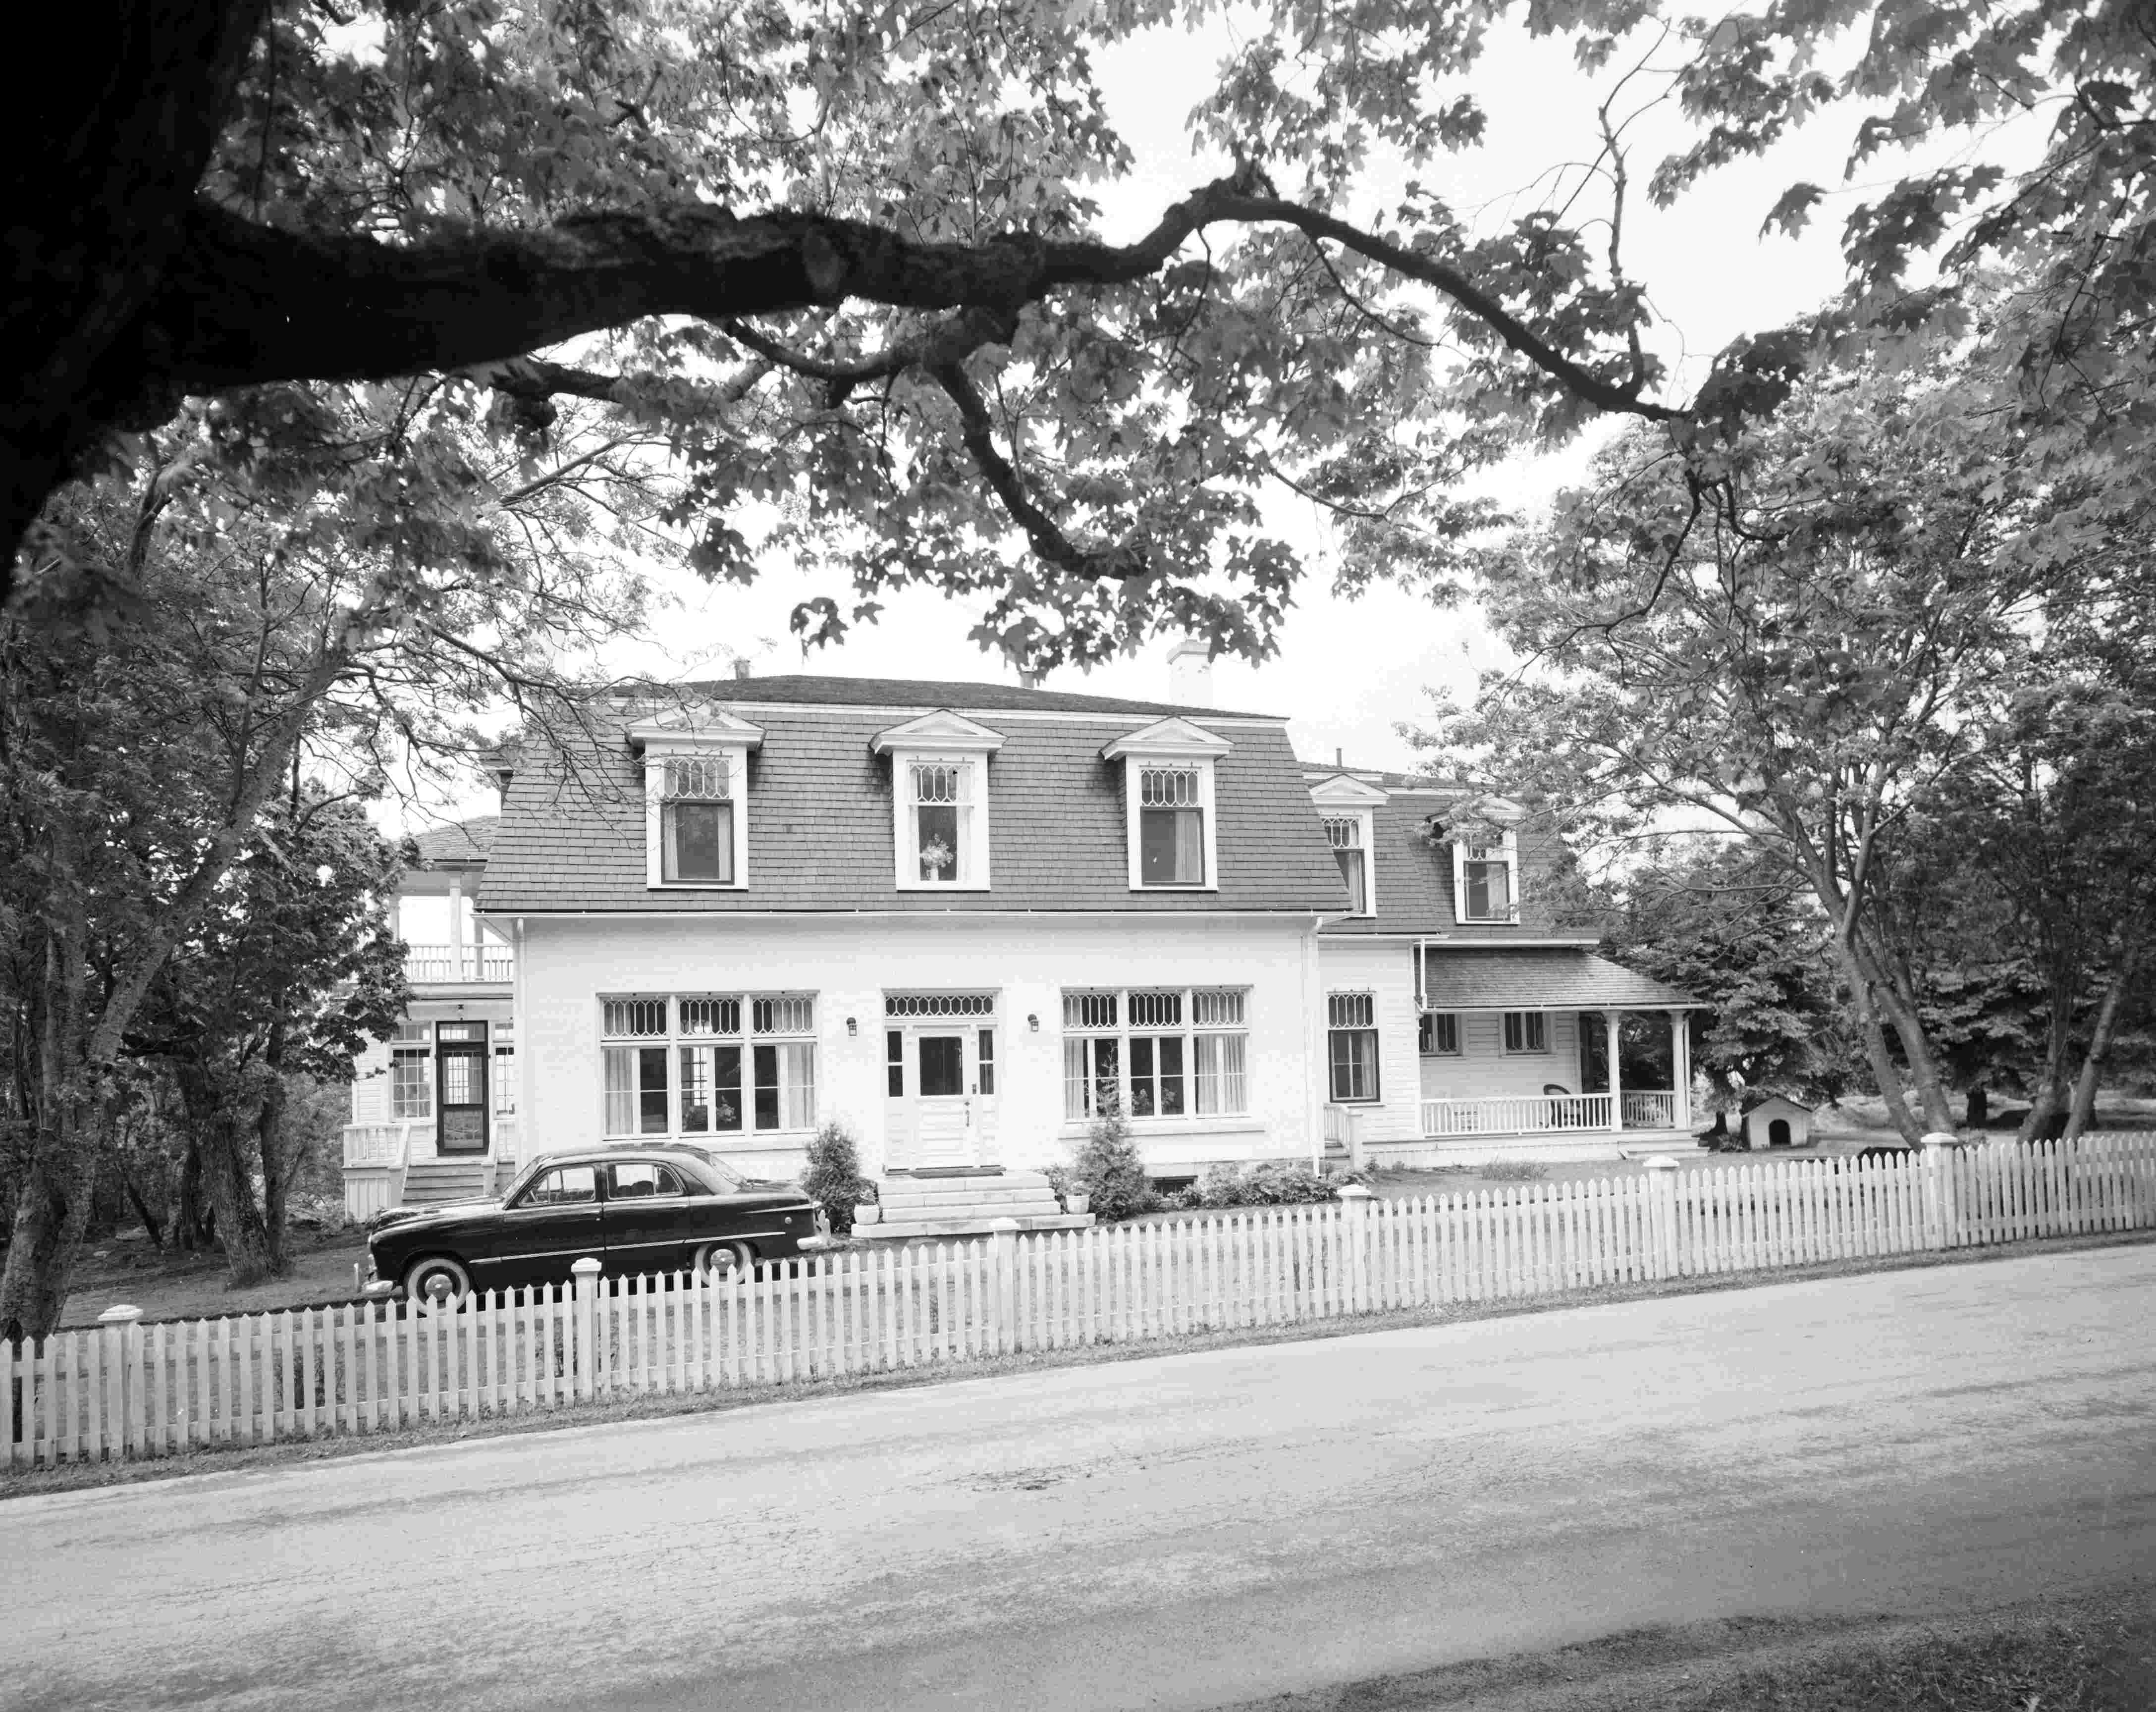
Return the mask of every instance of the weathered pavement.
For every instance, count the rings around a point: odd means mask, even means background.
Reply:
[[[2120,1581],[2156,1566],[2156,1247],[2133,1247],[1870,1275],[1018,1376],[26,1499],[0,1504],[0,1707],[421,1708],[1200,1707],[1666,1622],[1746,1613],[1937,1612]]]

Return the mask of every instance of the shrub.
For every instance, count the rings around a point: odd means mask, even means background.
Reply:
[[[1548,1168],[1542,1164],[1522,1161],[1496,1161],[1481,1166],[1479,1174],[1487,1181],[1496,1182],[1524,1182],[1539,1181],[1548,1176]]]
[[[1302,1164],[1276,1161],[1258,1164],[1245,1170],[1231,1164],[1213,1165],[1198,1181],[1174,1198],[1170,1204],[1183,1208],[1229,1208],[1240,1207],[1317,1203],[1337,1199],[1338,1188],[1348,1181],[1360,1181],[1361,1172],[1324,1176]]]
[[[825,1209],[834,1236],[850,1235],[854,1223],[853,1209],[858,1204],[876,1202],[880,1199],[876,1182],[861,1173],[857,1143],[844,1125],[834,1120],[824,1124],[807,1146],[805,1167],[799,1181],[804,1192]]]
[[[1096,1119],[1069,1174],[1066,1187],[1077,1189],[1089,1196],[1090,1210],[1101,1219],[1114,1220],[1157,1209],[1161,1202],[1146,1176],[1142,1156],[1131,1138],[1128,1123],[1118,1110],[1110,1109]]]

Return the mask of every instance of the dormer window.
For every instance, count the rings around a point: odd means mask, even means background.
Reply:
[[[1132,889],[1218,889],[1218,864],[1215,765],[1231,748],[1228,742],[1188,720],[1173,717],[1116,739],[1102,749],[1103,760],[1122,762],[1125,771],[1128,879]]]
[[[1368,918],[1376,913],[1377,879],[1373,864],[1377,843],[1375,818],[1377,810],[1390,799],[1383,790],[1345,773],[1335,773],[1311,787],[1312,800],[1317,808],[1321,825],[1341,876],[1348,915]]]
[[[734,880],[733,816],[729,766],[724,758],[666,760],[663,764],[661,816],[662,881],[666,884],[692,883],[731,884]]]
[[[1496,840],[1485,834],[1456,838],[1453,845],[1456,920],[1461,922],[1510,923],[1518,920],[1517,833],[1508,828]]]
[[[989,819],[991,758],[1004,741],[1001,734],[947,710],[880,732],[870,743],[874,752],[891,756],[893,794],[895,884],[900,890],[940,889],[984,890],[989,889]]]
[[[629,741],[643,751],[645,792],[647,885],[653,889],[742,888],[747,882],[747,752],[762,741],[761,729],[716,710],[696,718],[675,713],[630,725]]]
[[[915,864],[914,878],[921,884],[965,886],[971,878],[977,766],[971,761],[954,759],[910,761],[905,768],[907,828],[906,859]]]
[[[1202,779],[1198,766],[1142,768],[1139,772],[1141,883],[1147,886],[1204,886],[1208,881],[1205,853],[1206,812],[1202,800]]]
[[[1368,914],[1368,852],[1364,846],[1363,818],[1359,817],[1326,818],[1324,828],[1348,894],[1350,915],[1360,915]]]

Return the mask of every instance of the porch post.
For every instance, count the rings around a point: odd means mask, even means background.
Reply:
[[[460,925],[463,896],[463,880],[461,873],[453,871],[451,874],[449,907],[449,947],[451,956],[450,978],[456,981],[464,978],[464,952],[462,929]]]
[[[1604,1012],[1606,1031],[1608,1077],[1612,1115],[1609,1127],[1614,1131],[1621,1131],[1623,1125],[1621,1077],[1620,1067],[1620,1011],[1611,1010]]]
[[[1691,1112],[1691,1067],[1689,1058],[1689,1012],[1672,1011],[1670,1014],[1672,1041],[1673,1121],[1677,1128],[1688,1130],[1692,1120]]]

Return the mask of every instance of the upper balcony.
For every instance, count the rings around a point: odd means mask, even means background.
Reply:
[[[511,983],[514,980],[515,958],[512,946],[493,941],[475,944],[407,943],[405,960],[407,979],[415,986],[434,984]]]

